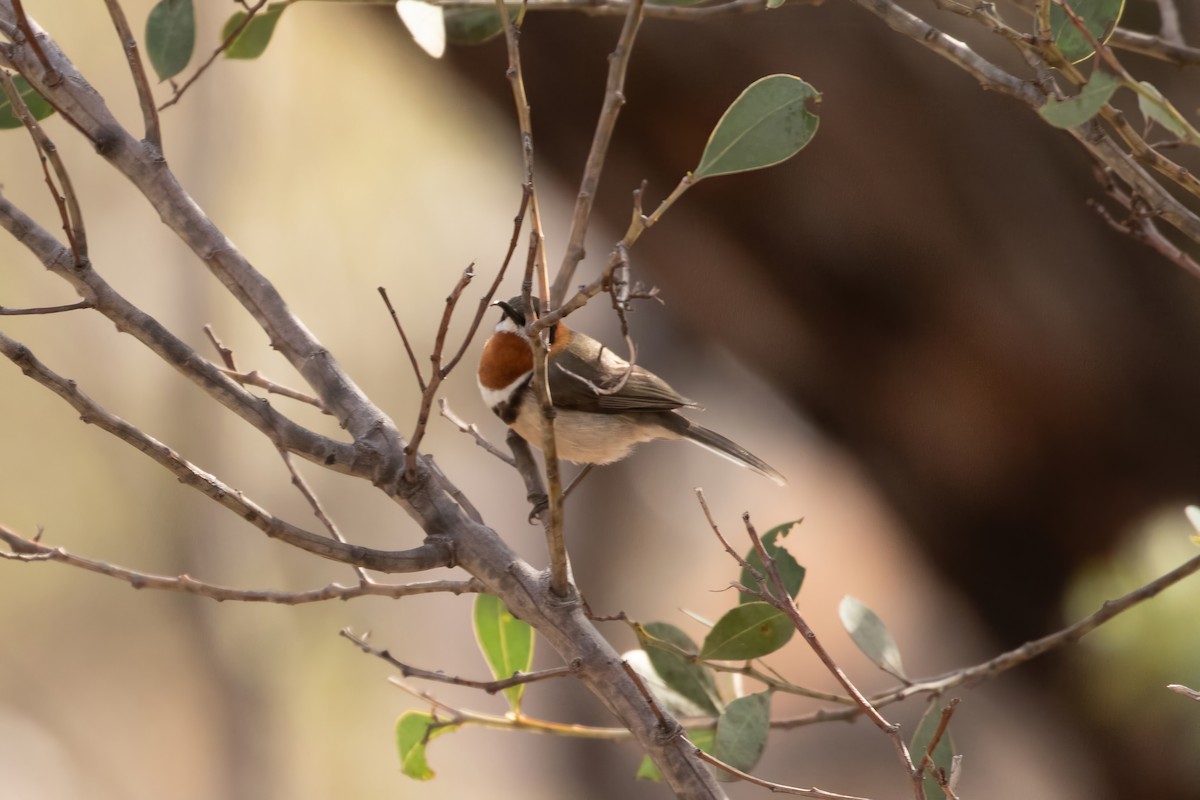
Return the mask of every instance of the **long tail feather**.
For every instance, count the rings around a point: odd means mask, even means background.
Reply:
[[[781,487],[788,483],[780,473],[765,462],[728,438],[675,414],[676,419],[682,420],[687,424],[678,431],[682,436],[711,451],[741,466],[746,467],[768,478]]]

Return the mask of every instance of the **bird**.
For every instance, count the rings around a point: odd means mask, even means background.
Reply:
[[[601,465],[624,459],[638,443],[656,440],[684,439],[764,476],[783,487],[787,480],[767,463],[733,441],[686,418],[677,410],[697,408],[697,404],[681,395],[659,376],[625,359],[600,342],[558,321],[549,331],[547,373],[550,393],[556,412],[554,426],[558,457],[578,464]],[[541,448],[543,419],[533,385],[533,355],[525,325],[531,318],[521,296],[491,304],[500,308],[501,316],[479,359],[477,381],[483,400],[500,419],[528,442]],[[537,298],[533,298],[535,312],[541,307]]]

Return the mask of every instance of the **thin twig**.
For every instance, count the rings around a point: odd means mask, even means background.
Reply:
[[[695,755],[718,769],[739,779],[760,787],[766,788],[775,793],[814,798],[820,798],[824,800],[870,800],[864,797],[847,795],[826,791],[815,787],[803,788],[776,783],[760,778],[730,765],[697,747],[692,743],[695,748]]]
[[[119,580],[135,588],[171,591],[199,596],[218,601],[254,602],[287,605],[298,605],[334,600],[346,600],[370,596],[394,598],[433,593],[451,593],[456,595],[485,591],[483,584],[474,578],[464,581],[428,581],[397,585],[373,582],[349,586],[333,583],[317,589],[296,592],[235,589],[197,580],[187,575],[169,576],[147,573],[72,554],[61,547],[52,547],[23,536],[0,524],[0,538],[10,547],[12,552],[0,552],[2,558],[24,562],[52,561]]]
[[[481,433],[475,423],[467,423],[455,414],[444,397],[438,400],[440,414],[448,420],[460,431],[473,437],[476,444],[487,452],[511,466],[516,466],[514,459],[508,454],[488,441]]]
[[[297,489],[309,504],[317,518],[327,530],[332,538],[343,545],[348,543],[335,523],[325,510],[319,499],[300,473],[293,462],[290,453],[280,447],[278,451],[291,477],[291,482]],[[360,584],[367,584],[372,582],[362,567],[353,567],[358,576]]]
[[[0,305],[0,316],[46,315],[67,312],[77,310],[93,308],[93,304],[91,302],[84,300],[72,304],[48,307],[22,308],[7,308]]]
[[[252,6],[246,6],[246,15],[241,21],[224,39],[221,43],[183,84],[174,88],[173,96],[157,108],[160,112],[178,103],[184,94],[208,69],[222,53],[226,51],[249,24],[256,14],[267,4],[268,0],[260,0]],[[294,0],[282,0],[289,3]]]
[[[104,0],[115,28],[120,39],[137,93],[144,120],[145,140],[162,153],[162,138],[159,118],[150,84],[139,54],[138,45],[118,0]]]
[[[584,244],[601,175],[620,111],[625,102],[624,87],[635,38],[643,18],[643,0],[632,0],[629,5],[624,24],[615,48],[609,57],[609,68],[603,105],[595,129],[592,142],[576,198],[566,250],[554,282],[549,307],[554,309],[563,302],[573,283],[575,270],[585,255]]]
[[[86,233],[80,206],[68,173],[55,145],[30,112],[8,72],[0,70],[0,83],[14,113],[22,122],[31,136],[41,164],[45,181],[59,213],[64,233],[68,241],[76,268],[88,261]],[[58,181],[57,187],[50,173],[51,167]]]
[[[395,309],[389,298],[386,288],[381,286],[376,288],[381,296],[390,315],[396,329],[401,339],[418,383],[419,388],[422,393],[426,392],[427,385],[422,373],[417,357],[406,334]]]
[[[203,330],[210,342],[218,353],[224,365],[224,369],[218,368],[223,374],[244,386],[250,385],[265,389],[269,393],[276,394],[314,406],[326,414],[332,413],[319,398],[281,385],[267,378],[256,370],[241,372],[237,367],[234,352],[219,339],[210,324],[204,324]]]
[[[1174,0],[1157,0],[1160,16],[1160,35],[1163,40],[1174,45],[1181,46],[1185,44],[1181,29],[1179,12]]]
[[[43,68],[47,85],[56,86],[61,80],[61,75],[48,58],[30,23],[29,19],[24,9],[22,0],[12,0],[12,5],[17,26],[34,53],[36,58]]]
[[[300,528],[277,517],[248,499],[243,493],[190,463],[171,448],[106,410],[81,391],[74,381],[67,380],[46,367],[28,348],[0,332],[0,353],[12,361],[29,377],[51,390],[77,410],[85,423],[93,424],[129,444],[168,470],[182,483],[198,491],[233,512],[271,537],[321,557],[386,573],[419,571],[452,564],[452,552],[446,543],[431,541],[407,551],[394,552],[343,544]]]
[[[218,338],[210,324],[206,324],[202,327],[204,332],[220,356],[226,368],[230,372],[238,372],[233,350],[224,345],[220,339]]]
[[[938,725],[933,735],[926,746],[924,754],[917,767],[918,778],[922,779],[926,772],[930,772],[940,786],[945,786],[947,776],[935,774],[929,770],[934,768],[935,764],[933,755],[938,745],[946,733],[950,720],[960,702],[960,698],[952,698],[947,705],[942,709]]]
[[[445,703],[426,690],[413,686],[398,676],[390,676],[387,681],[411,696],[428,704],[446,717],[442,725],[470,725],[503,730],[550,734],[570,738],[617,741],[624,741],[634,738],[627,728],[605,728],[559,723],[523,716],[495,716],[456,708]]]
[[[1117,27],[1108,42],[1111,46],[1182,66],[1200,66],[1200,48],[1170,43],[1157,36]]]
[[[442,355],[451,319],[463,292],[474,277],[473,264],[466,268],[445,302],[445,307],[436,335],[433,350],[430,357],[431,365],[431,375],[428,384],[424,387],[414,431],[406,447],[405,475],[411,478],[416,476],[415,466],[420,444],[425,434],[434,399],[438,389],[448,374],[441,366]]]
[[[265,389],[268,393],[280,395],[312,406],[327,414],[332,413],[319,398],[290,388],[277,383],[267,378],[256,370],[244,373],[233,369],[221,369],[222,373],[243,385],[250,385]]]
[[[774,560],[766,550],[748,514],[744,513],[742,519],[748,535],[763,565],[773,591],[765,593],[764,599],[786,614],[812,650],[870,720],[889,737],[906,772],[913,784],[913,790],[916,800],[925,800],[922,780],[918,774],[906,744],[900,734],[899,725],[889,722],[857,688],[828,652],[791,600]]]
[[[522,195],[518,210],[513,221],[513,232],[504,258],[499,269],[488,290],[480,300],[475,314],[458,350],[445,367],[444,372],[448,375],[461,360],[474,337],[483,318],[489,308],[517,248],[524,219],[532,194],[532,184],[523,184]]]
[[[467,679],[437,671],[426,670],[403,663],[390,654],[389,650],[376,648],[369,644],[365,636],[357,636],[347,628],[340,631],[339,635],[355,644],[361,651],[384,661],[399,670],[404,678],[415,678],[478,689],[490,694],[494,694],[508,688],[545,680],[571,676],[577,674],[582,666],[580,662],[565,666],[525,673],[517,672],[509,678],[485,681]]]

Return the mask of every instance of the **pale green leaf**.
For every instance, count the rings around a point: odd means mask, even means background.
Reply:
[[[686,698],[707,713],[715,716],[719,713],[716,702],[717,692],[714,677],[710,669],[687,658],[686,655],[695,655],[697,651],[696,645],[687,634],[676,626],[663,622],[652,622],[638,628],[638,638],[656,673],[669,688]]]
[[[794,76],[781,74],[764,77],[747,87],[726,111],[713,131],[693,177],[697,181],[707,177],[757,169],[780,163],[799,152],[814,136],[820,120],[812,109],[820,100],[820,95],[811,85]]]
[[[745,772],[751,771],[761,758],[769,733],[770,711],[770,692],[762,692],[741,697],[731,701],[718,719],[713,755],[728,764]]]
[[[1088,81],[1075,96],[1060,101],[1055,98],[1048,98],[1046,102],[1039,110],[1039,114],[1053,126],[1061,128],[1073,128],[1093,118],[1110,99],[1120,84],[1117,78],[1105,70],[1096,68]]]
[[[261,56],[270,42],[281,14],[288,7],[288,3],[279,2],[269,4],[255,15],[226,49],[224,54],[227,59],[255,59]],[[222,41],[226,40],[246,18],[247,13],[239,10],[226,22],[222,32]]]
[[[842,624],[858,647],[872,662],[885,671],[901,679],[906,679],[898,647],[894,639],[880,618],[870,609],[854,597],[845,596],[839,607],[839,613]]]
[[[719,619],[706,637],[700,652],[700,658],[716,660],[746,660],[760,657],[776,651],[789,641],[795,630],[789,618],[784,612],[765,602],[751,602],[734,607]]]
[[[1157,123],[1164,128],[1182,139],[1187,136],[1187,126],[1179,112],[1162,94],[1156,87],[1144,80],[1138,83],[1144,91],[1138,94],[1139,109],[1144,117]]]
[[[514,617],[499,598],[493,595],[481,593],[475,596],[473,623],[476,640],[495,678],[499,680],[507,679],[519,672],[528,672],[532,664],[534,645],[534,630],[525,622]],[[524,683],[502,690],[514,711],[519,711]]]
[[[433,739],[445,733],[456,730],[458,726],[436,724],[432,716],[425,712],[407,711],[398,719],[396,729],[396,741],[403,774],[417,780],[429,780],[435,777],[435,772],[429,767],[426,757],[426,746]]]

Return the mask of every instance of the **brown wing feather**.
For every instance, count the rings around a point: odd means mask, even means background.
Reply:
[[[598,342],[576,332],[571,332],[572,346],[559,352],[553,360],[548,376],[555,403],[558,407],[603,413],[622,413],[669,410],[695,405],[660,378],[636,365],[621,389],[611,394],[599,394],[590,386],[575,376],[599,376],[599,380],[591,379],[593,383],[603,388],[617,385],[628,369],[628,362]]]

